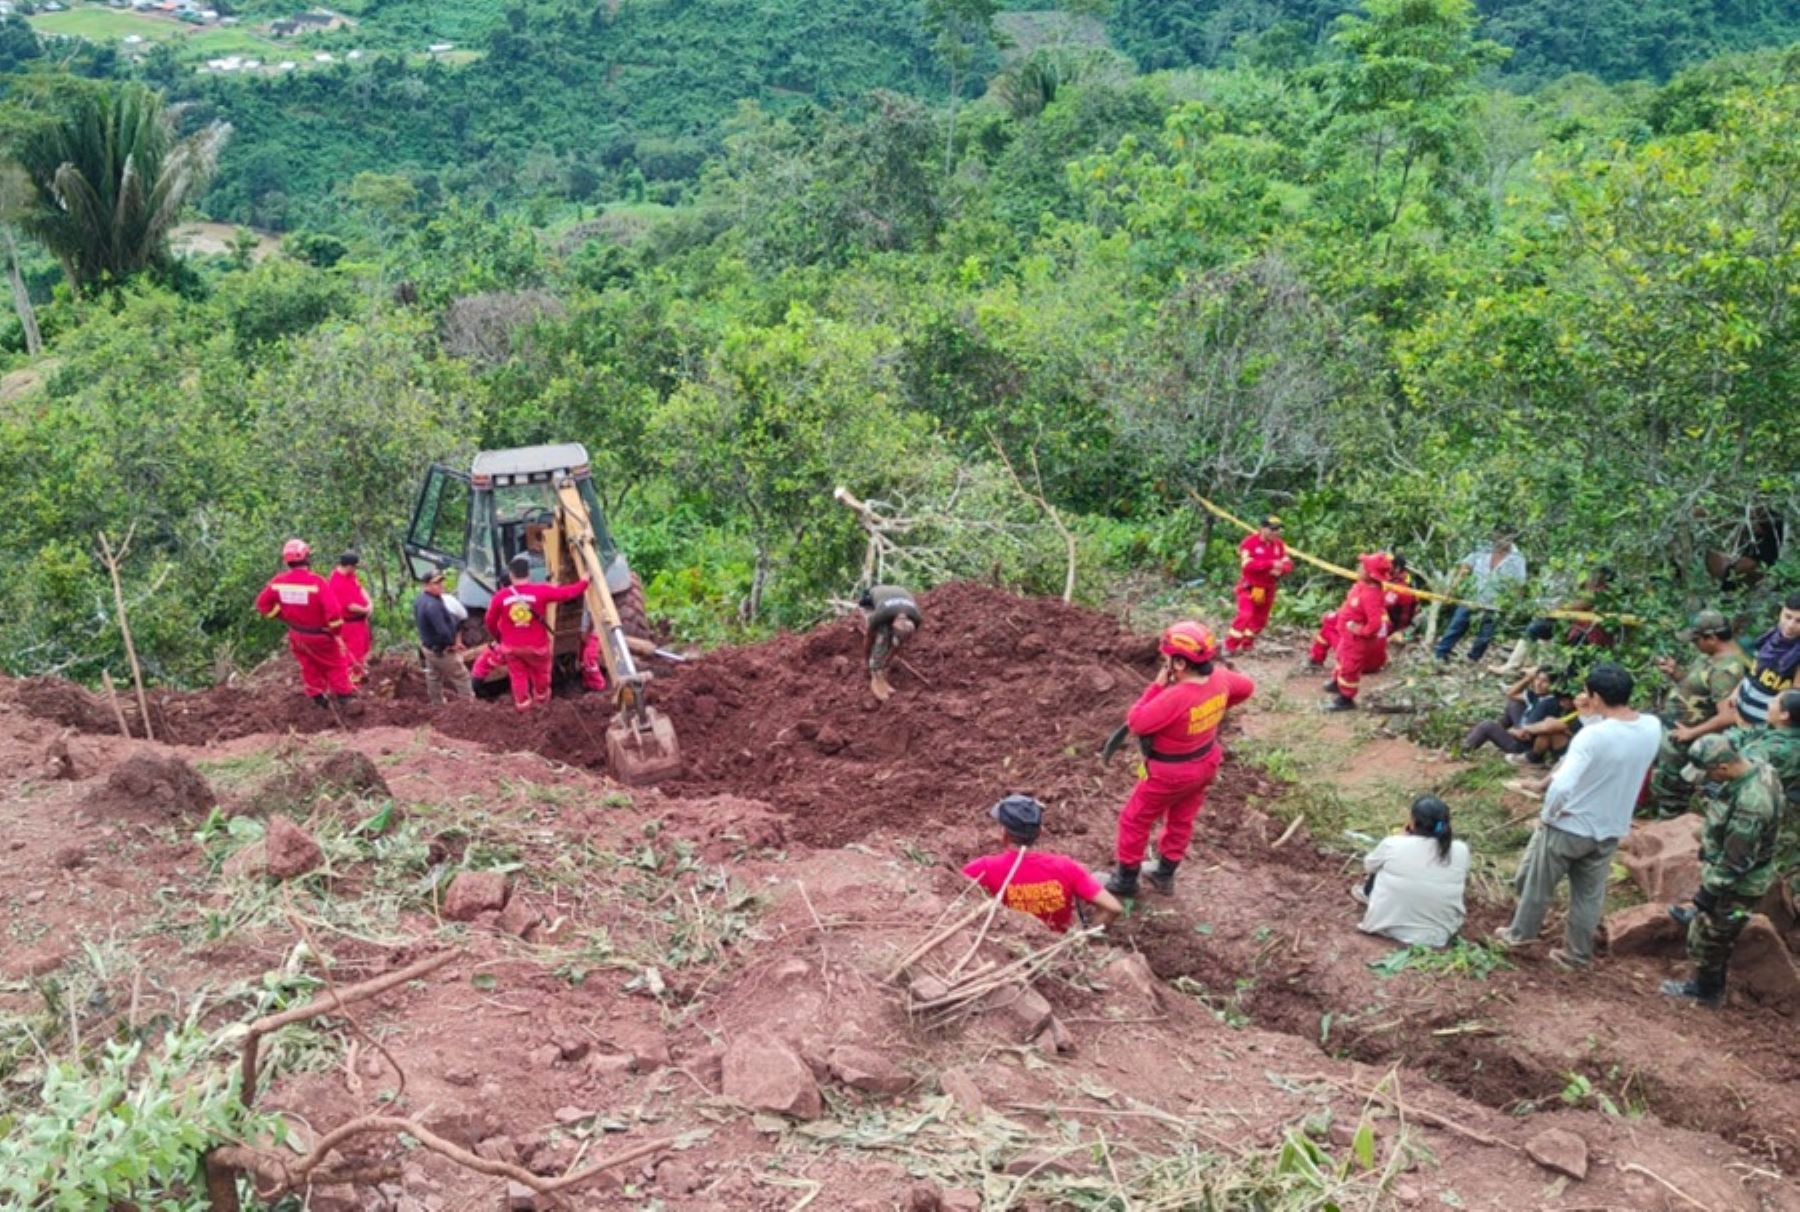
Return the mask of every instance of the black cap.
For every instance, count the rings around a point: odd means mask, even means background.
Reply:
[[[1264,528],[1281,530],[1283,527],[1282,519],[1277,515],[1272,514],[1264,516],[1260,525]]]
[[[989,814],[1008,834],[1025,842],[1034,841],[1041,830],[1044,810],[1042,805],[1032,797],[1021,794],[1010,794],[991,807]]]
[[[339,566],[357,566],[360,562],[360,556],[358,552],[354,550],[349,550],[341,554],[338,559]]]
[[[440,569],[433,568],[422,574],[419,578],[420,584],[428,584],[444,581],[444,572]]]

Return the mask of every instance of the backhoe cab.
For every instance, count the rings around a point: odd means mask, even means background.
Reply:
[[[553,655],[561,673],[574,674],[588,629],[599,632],[608,683],[618,701],[618,713],[607,734],[608,760],[615,774],[626,782],[650,782],[679,770],[679,755],[669,720],[650,709],[644,692],[650,676],[636,669],[633,650],[650,650],[641,586],[606,526],[583,445],[571,443],[478,453],[467,473],[438,463],[427,472],[402,547],[409,570],[416,579],[431,570],[457,569],[456,596],[469,611],[464,638],[474,646],[489,639],[480,621],[511,559],[523,553],[531,562],[533,579],[566,584],[588,575],[591,584],[580,608],[551,606],[545,620],[554,637]]]

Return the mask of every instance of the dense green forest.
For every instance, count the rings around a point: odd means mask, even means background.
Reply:
[[[865,537],[831,495],[839,483],[907,522],[890,569],[914,583],[974,574],[1060,591],[1069,528],[1083,597],[1230,571],[1190,493],[1287,515],[1291,542],[1329,555],[1394,544],[1435,575],[1497,524],[1517,529],[1544,601],[1601,561],[1617,567],[1639,609],[1671,617],[1709,594],[1701,559],[1800,507],[1793,423],[1800,226],[1800,51],[1729,49],[1789,37],[1776,4],[1592,6],[1597,32],[1549,39],[1549,6],[1440,0],[1240,4],[1242,22],[1203,36],[1174,18],[1226,5],[1075,6],[1055,22],[973,1],[624,3],[508,9],[465,67],[392,57],[246,81],[199,74],[159,49],[133,67],[55,45],[16,57],[0,127],[7,228],[44,352],[11,320],[0,400],[1,546],[16,589],[0,630],[7,668],[94,676],[119,655],[95,534],[135,534],[124,574],[141,650],[157,679],[200,682],[273,646],[248,604],[286,535],[360,546],[389,601],[405,597],[393,552],[423,465],[492,445],[584,440],[653,609],[695,638],[812,620],[860,576]],[[279,253],[172,257],[165,238],[181,208],[289,231]],[[1298,613],[1341,591],[1323,583],[1283,600]],[[66,161],[101,205],[70,209]],[[1761,590],[1792,579],[1792,554]]]

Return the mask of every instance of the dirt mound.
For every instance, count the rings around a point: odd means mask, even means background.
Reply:
[[[750,647],[717,651],[659,680],[657,701],[671,716],[681,738],[686,769],[667,789],[677,793],[728,791],[776,803],[795,818],[791,836],[809,845],[839,845],[884,825],[967,820],[972,806],[1018,788],[1064,804],[1085,802],[1097,793],[1099,747],[1150,675],[1155,649],[1108,616],[1048,599],[1026,599],[990,586],[958,582],[923,595],[924,625],[892,673],[896,696],[880,708],[868,692],[859,633],[850,619]]]
[[[167,818],[181,818],[205,814],[216,805],[217,799],[207,781],[180,757],[145,752],[132,755],[111,771],[102,788],[87,800],[86,808],[96,816],[149,815]]]

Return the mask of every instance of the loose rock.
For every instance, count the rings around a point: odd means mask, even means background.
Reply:
[[[939,1076],[939,1085],[942,1092],[950,1096],[959,1111],[970,1119],[980,1119],[985,1106],[984,1098],[979,1087],[970,1074],[959,1068],[951,1068],[943,1071]]]
[[[723,1064],[723,1092],[751,1109],[772,1112],[807,1120],[816,1119],[822,1112],[821,1096],[812,1072],[801,1058],[787,1045],[768,1036],[750,1035],[735,1040],[725,1053]]]
[[[1553,1128],[1541,1132],[1526,1142],[1525,1150],[1534,1161],[1548,1169],[1577,1180],[1585,1179],[1588,1169],[1588,1148],[1583,1138],[1568,1130]]]
[[[1660,954],[1674,954],[1679,948],[1683,935],[1682,928],[1668,915],[1666,902],[1653,902],[1628,908],[1608,916],[1605,921],[1605,930],[1610,953],[1615,956]]]
[[[269,877],[276,880],[286,880],[296,878],[313,870],[322,864],[324,856],[319,844],[307,833],[283,815],[270,816],[266,828],[264,842],[264,869]]]
[[[502,910],[508,893],[505,873],[490,871],[464,871],[454,878],[445,896],[442,913],[447,920],[464,922],[471,921],[481,913]]]
[[[1022,1042],[1033,1040],[1048,1024],[1052,1016],[1052,1006],[1028,984],[1000,988],[985,996],[980,1004],[983,1011],[1001,1021],[1013,1036]]]
[[[830,1054],[829,1063],[832,1076],[849,1087],[871,1093],[890,1096],[904,1093],[912,1084],[908,1075],[879,1053],[867,1048],[851,1045],[834,1048]]]

